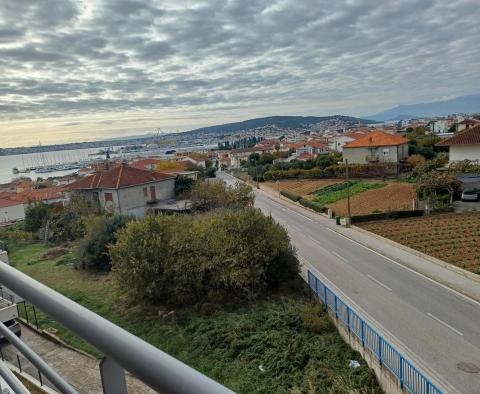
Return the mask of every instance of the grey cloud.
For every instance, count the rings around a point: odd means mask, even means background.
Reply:
[[[234,110],[240,108],[254,108],[305,104],[307,108],[316,108],[323,115],[322,107],[341,110],[374,112],[390,104],[464,93],[479,89],[477,64],[480,60],[480,48],[478,44],[480,11],[475,1],[411,0],[344,0],[334,1],[302,0],[207,0],[203,1],[115,0],[70,1],[64,0],[17,0],[0,2],[0,66],[2,70],[0,120],[113,111],[123,112],[131,109]]]

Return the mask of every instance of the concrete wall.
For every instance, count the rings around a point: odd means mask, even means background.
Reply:
[[[331,319],[334,323],[343,339],[355,350],[358,351],[366,362],[374,371],[378,381],[384,392],[390,394],[399,394],[410,393],[406,388],[402,389],[396,376],[387,368],[379,363],[376,355],[367,348],[362,346],[360,339],[347,328],[340,319],[335,317],[335,313],[328,309]]]
[[[0,261],[9,264],[9,259],[8,252],[6,251],[0,250]]]
[[[147,202],[152,200],[151,187],[155,187],[156,200],[168,200],[174,198],[174,179],[170,179],[159,182],[151,183],[133,187],[118,189],[118,198],[119,206],[116,208],[123,214],[128,214],[140,217],[144,215],[147,206]],[[147,188],[147,197],[144,193],[144,188]]]
[[[369,162],[367,159],[368,156],[374,156],[378,157],[378,162],[397,162],[406,159],[408,156],[408,144],[403,144],[398,146],[385,146],[369,148],[365,147],[356,147],[352,148],[344,147],[343,150],[343,156],[344,160],[348,159],[349,163],[368,164]]]
[[[0,208],[0,223],[4,223],[14,221],[20,220],[24,220],[25,218],[25,205],[23,204],[19,204],[10,206]]]
[[[480,144],[473,144],[471,145],[453,145],[449,147],[450,152],[449,155],[450,161],[459,161],[467,159],[472,160],[480,160]]]

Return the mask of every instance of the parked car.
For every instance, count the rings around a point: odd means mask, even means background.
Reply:
[[[14,318],[3,323],[6,326],[15,334],[20,337],[21,335],[21,327],[20,323],[16,320]],[[0,333],[0,341],[6,340],[5,339],[4,334]]]
[[[479,199],[479,190],[475,189],[466,189],[462,192],[461,199],[463,201],[478,201]]]

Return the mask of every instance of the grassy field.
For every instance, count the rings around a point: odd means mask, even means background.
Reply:
[[[469,212],[464,214],[443,214],[413,218],[362,223],[358,225],[367,230],[395,241],[475,273],[480,274],[480,213]]]
[[[414,195],[413,190],[413,185],[408,183],[391,183],[379,189],[372,189],[352,196],[350,200],[351,205],[352,215],[362,215],[380,212],[407,210],[411,209]],[[346,198],[327,205],[327,207],[333,210],[338,216],[345,216],[347,213],[347,201]]]
[[[304,284],[300,282],[250,305],[233,305],[222,309],[212,304],[171,311],[160,307],[128,305],[109,274],[97,275],[73,269],[73,254],[45,260],[40,259],[52,245],[22,241],[10,242],[8,246],[12,264],[17,268],[176,357],[239,393],[381,393],[372,372],[358,354],[349,347],[340,337],[319,304],[311,300]],[[56,334],[71,345],[99,356],[92,348],[40,312],[39,317],[41,328],[51,327],[57,330]],[[348,368],[351,358],[360,361],[362,367],[355,369]]]

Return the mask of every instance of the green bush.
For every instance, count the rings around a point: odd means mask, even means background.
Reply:
[[[304,199],[300,199],[299,202],[300,204],[317,212],[322,212],[322,213],[326,211],[326,208],[320,204],[310,200]]]
[[[294,192],[285,190],[281,190],[280,193],[280,194],[289,199],[295,202],[299,201],[302,197],[298,194]]]
[[[254,198],[254,194],[252,188],[248,185],[242,182],[238,182],[233,186],[227,186],[221,181],[213,181],[209,182],[203,181],[195,184],[190,193],[190,199],[192,203],[192,210],[199,212],[204,212],[221,208],[244,208],[253,206]]]
[[[110,217],[102,216],[92,217],[87,226],[87,230],[85,238],[81,241],[77,249],[77,255],[76,268],[89,269],[100,271],[109,271],[111,268],[111,260],[108,246],[115,242],[117,237],[117,231],[125,226],[132,218],[127,216],[119,215],[115,215]]]
[[[194,186],[195,180],[186,176],[178,175],[175,179],[174,190],[175,196],[179,196],[181,197],[185,196],[189,194],[193,186]]]
[[[84,217],[79,215],[76,211],[67,206],[68,207],[56,207],[50,211],[48,219],[48,240],[55,242],[59,242],[72,241],[83,237],[85,233]]]
[[[45,225],[48,215],[51,206],[48,205],[42,202],[31,202],[28,206],[25,211],[25,220],[24,222],[25,230],[33,233],[34,232],[38,231],[41,227]]]
[[[156,304],[165,303],[177,305],[192,304],[209,300],[242,299],[248,300],[256,298],[268,287],[274,286],[296,276],[298,271],[298,262],[285,229],[256,209],[245,210],[219,210],[193,216],[178,215],[147,217],[143,220],[132,221],[124,229],[119,231],[117,242],[109,248],[112,256],[112,265],[118,284],[133,298]]]

